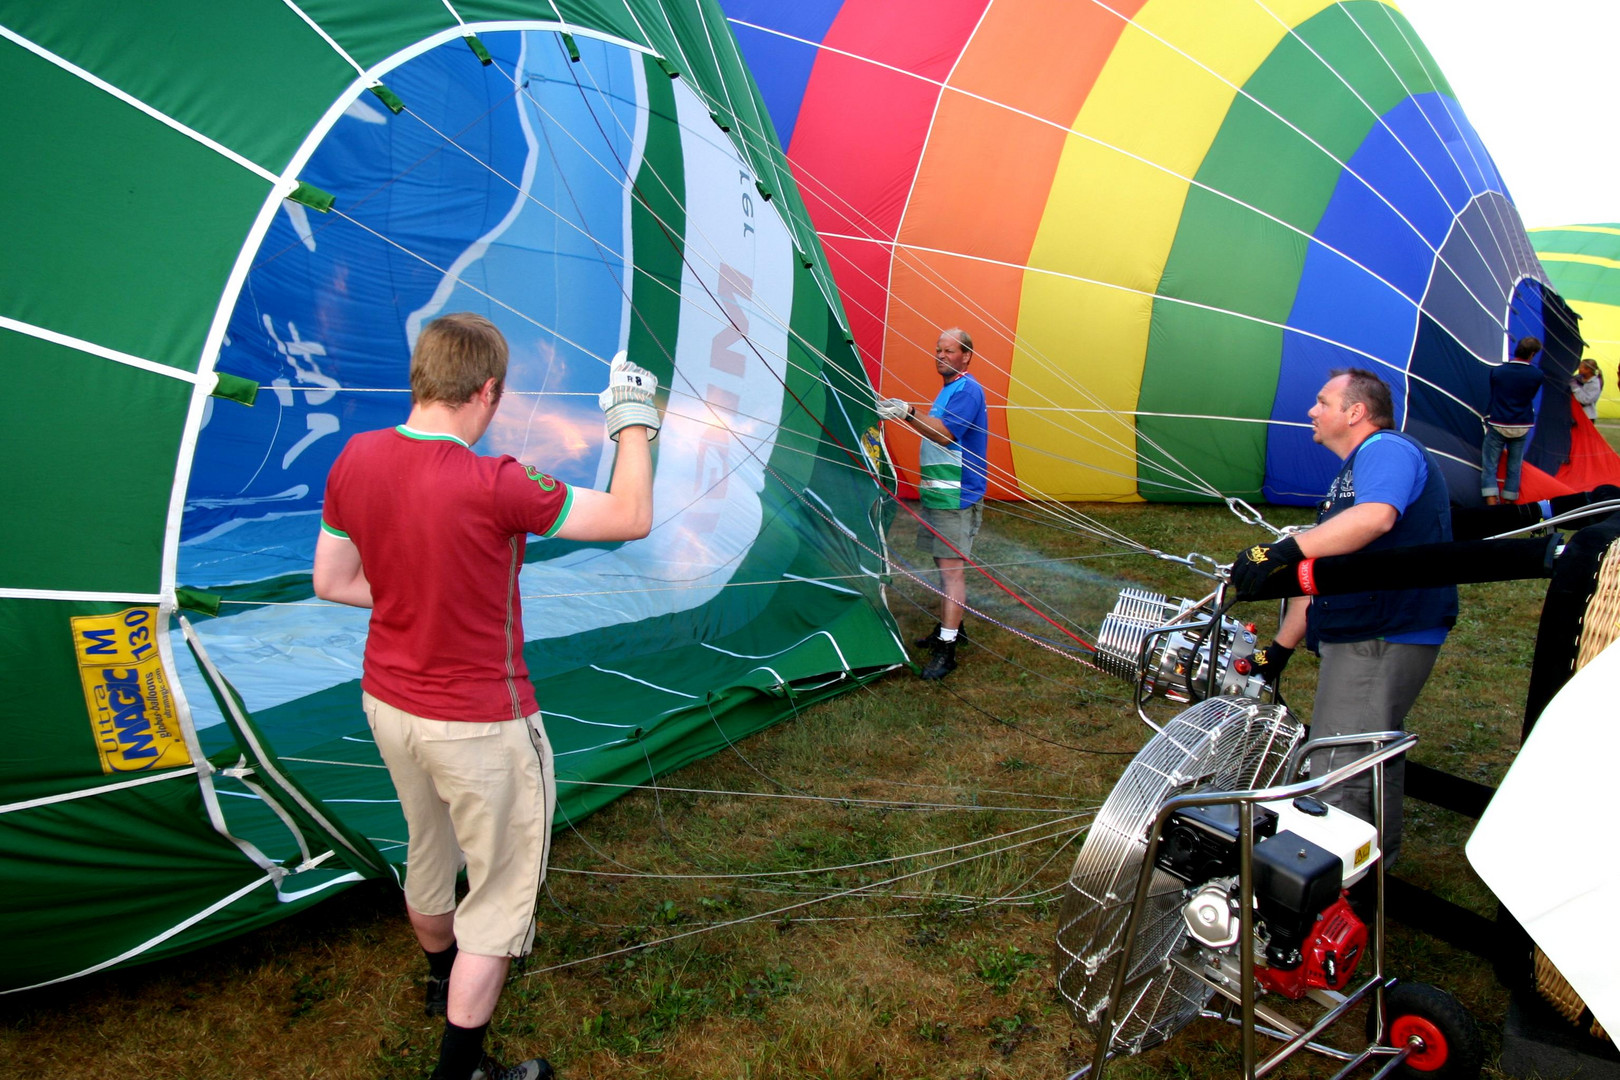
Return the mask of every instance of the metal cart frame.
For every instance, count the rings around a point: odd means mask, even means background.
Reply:
[[[1384,973],[1384,764],[1407,751],[1418,741],[1415,734],[1390,731],[1329,737],[1307,741],[1293,751],[1285,774],[1291,782],[1269,788],[1219,792],[1192,792],[1167,798],[1154,818],[1123,937],[1128,944],[1094,1033],[1096,1048],[1092,1062],[1070,1075],[1071,1080],[1088,1075],[1102,1080],[1116,1026],[1115,1005],[1123,999],[1140,918],[1146,907],[1163,829],[1173,814],[1190,807],[1235,804],[1239,812],[1239,931],[1236,966],[1191,963],[1186,956],[1171,956],[1167,961],[1206,984],[1227,1001],[1224,1010],[1203,1009],[1201,1015],[1239,1025],[1244,1080],[1258,1080],[1303,1048],[1346,1062],[1332,1080],[1343,1079],[1372,1059],[1387,1058],[1370,1079],[1381,1080],[1423,1047],[1416,1039],[1401,1047],[1383,1045],[1388,1027],[1383,995],[1396,983]],[[1313,990],[1307,995],[1325,1009],[1313,1023],[1302,1026],[1257,1003],[1254,947],[1255,919],[1253,853],[1255,804],[1313,795],[1371,769],[1372,797],[1380,856],[1371,872],[1375,875],[1375,908],[1369,931],[1371,973],[1343,992]],[[1371,994],[1375,1019],[1374,1041],[1358,1052],[1343,1051],[1315,1040]],[[1295,780],[1309,754],[1339,746],[1371,744],[1374,748],[1363,757],[1319,777]],[[1282,1040],[1284,1044],[1262,1060],[1257,1058],[1256,1033]]]

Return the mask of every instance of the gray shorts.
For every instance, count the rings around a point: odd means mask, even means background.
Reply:
[[[983,516],[983,500],[969,507],[960,509],[939,509],[919,505],[918,512],[926,525],[920,525],[918,531],[918,545],[935,558],[964,558],[970,556],[973,542],[980,530]]]

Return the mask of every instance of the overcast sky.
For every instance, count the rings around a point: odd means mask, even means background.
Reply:
[[[1499,167],[1527,227],[1620,222],[1620,0],[1395,0],[1446,74],[1460,103]]]

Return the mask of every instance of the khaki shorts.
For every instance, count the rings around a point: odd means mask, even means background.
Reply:
[[[918,531],[918,545],[936,558],[965,558],[971,555],[972,545],[982,525],[983,505],[982,500],[967,508],[953,509],[930,508],[919,504],[918,511],[925,525],[920,525]]]
[[[404,895],[412,910],[428,916],[455,912],[454,927],[458,948],[477,955],[518,957],[532,949],[537,896],[546,871],[556,794],[552,753],[538,712],[525,720],[482,723],[435,720],[414,716],[364,693],[363,708],[398,794],[410,837]],[[469,889],[458,907],[455,901],[456,877],[464,859]]]

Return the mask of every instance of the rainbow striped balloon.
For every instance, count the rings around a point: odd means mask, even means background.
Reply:
[[[1395,6],[1375,0],[1084,0],[1059,5],[1030,0],[730,0],[723,5],[765,99],[824,243],[863,358],[884,393],[926,402],[939,387],[930,354],[940,328],[961,325],[977,339],[975,368],[992,401],[992,497],[1198,499],[1227,495],[1300,503],[1319,498],[1338,462],[1311,442],[1305,413],[1333,367],[1377,369],[1393,385],[1399,421],[1446,459],[1454,488],[1474,489],[1487,364],[1501,360],[1506,340],[1529,332],[1565,348],[1571,332],[1498,173],[1430,55]]]

